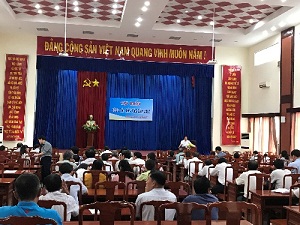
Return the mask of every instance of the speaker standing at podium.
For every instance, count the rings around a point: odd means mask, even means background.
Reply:
[[[179,148],[183,148],[190,149],[190,147],[197,147],[189,141],[186,135],[182,141],[181,141],[179,146],[177,147]]]

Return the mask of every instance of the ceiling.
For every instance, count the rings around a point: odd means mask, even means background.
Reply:
[[[211,45],[212,34],[214,29],[216,45],[227,46],[250,46],[280,32],[288,27],[300,24],[300,0],[294,0],[177,0],[148,0],[149,5],[145,0],[77,0],[77,5],[74,0],[67,0],[67,37],[78,38],[122,41],[193,45]],[[0,32],[5,33],[22,31],[40,36],[53,36],[64,37],[64,30],[65,0],[0,0]],[[143,20],[136,24],[139,17]],[[135,37],[127,34],[134,34],[139,36]],[[211,21],[215,21],[212,27]]]

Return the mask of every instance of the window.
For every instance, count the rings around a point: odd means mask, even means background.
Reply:
[[[254,54],[254,66],[258,66],[272,61],[279,61],[280,59],[280,48],[279,43],[277,43],[267,48],[262,50],[255,53]]]

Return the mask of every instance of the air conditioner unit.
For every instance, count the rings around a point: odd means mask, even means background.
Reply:
[[[259,83],[259,88],[269,88],[270,86],[270,82],[264,81],[266,82],[263,82]]]
[[[241,133],[241,148],[244,149],[249,149],[250,142],[249,141],[249,133]]]
[[[0,126],[0,145],[3,145],[3,139],[4,127],[2,126]]]

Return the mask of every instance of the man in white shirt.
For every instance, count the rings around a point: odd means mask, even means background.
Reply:
[[[134,152],[134,155],[133,160],[131,160],[130,164],[139,165],[143,165],[143,169],[145,166],[145,160],[142,159],[142,154],[139,152]],[[140,168],[142,167],[137,166],[133,168],[134,173],[137,175],[141,173]]]
[[[193,158],[189,159],[184,161],[184,165],[185,169],[187,169],[189,173],[188,175],[191,179],[192,178],[194,173],[195,173],[195,163],[190,163],[193,162],[203,162],[197,157],[199,157],[199,153],[197,152],[193,152],[192,154]],[[197,170],[200,170],[202,168],[203,164],[204,163],[199,163],[199,169]]]
[[[88,192],[87,188],[82,182],[79,178],[76,178],[72,176],[74,174],[71,174],[73,170],[73,166],[68,163],[64,163],[59,166],[59,171],[61,175],[61,179],[65,181],[73,181],[81,183],[82,189],[82,194],[84,194]],[[70,188],[70,194],[78,203],[78,193],[80,189],[81,188],[77,185],[72,185]]]
[[[57,164],[59,165],[63,163],[68,163],[72,165],[73,169],[76,169],[77,167],[76,163],[75,165],[75,160],[73,158],[73,152],[69,150],[65,151],[63,155],[63,159],[62,161],[58,161]],[[56,166],[55,169],[57,172],[59,168],[59,166]]]
[[[109,158],[110,154],[108,153],[104,153],[104,152],[101,154],[101,158],[105,167],[105,171],[114,171],[114,169],[112,165],[112,163],[113,162],[109,161]]]
[[[95,150],[90,148],[91,149],[87,149],[85,152],[86,159],[81,162],[82,163],[84,163],[88,165],[92,165],[95,160],[97,160],[95,157]]]
[[[123,160],[123,159],[128,161],[130,165],[132,161],[131,157],[131,153],[130,150],[123,150],[119,158],[121,159],[115,163],[115,171],[120,171],[119,166],[119,164],[120,160]]]
[[[227,160],[225,158],[221,158],[218,160],[218,164],[215,167],[215,168],[211,170],[210,175],[213,176],[218,176],[218,180],[216,185],[211,189],[212,193],[213,194],[224,193],[225,179],[225,175],[226,167],[230,167],[231,165],[232,164],[227,164]]]
[[[245,201],[247,198],[248,180],[248,176],[251,174],[257,174],[261,173],[261,172],[257,170],[258,166],[258,162],[254,160],[250,160],[248,163],[248,171],[244,172],[237,178],[236,177],[235,183],[238,185],[244,185],[244,193],[242,197],[237,199],[240,201]],[[254,190],[256,187],[256,183],[254,179],[253,182],[250,182],[249,190]],[[249,193],[249,200],[250,198],[251,197]]]
[[[76,217],[79,213],[79,206],[78,204],[73,197],[69,195],[69,193],[68,188],[64,185],[63,187],[61,177],[57,174],[49,174],[44,180],[44,184],[48,192],[46,195],[41,195],[38,200],[53,200],[66,203],[67,207],[67,216],[66,221],[70,221],[71,217],[71,215]],[[64,218],[64,213],[63,206],[59,205],[56,205],[51,208],[55,210],[60,214],[61,218]],[[64,193],[60,192],[61,188]]]
[[[140,207],[143,202],[146,202],[154,200],[162,201],[166,200],[167,201],[176,202],[177,200],[176,196],[171,192],[167,190],[163,189],[166,181],[166,177],[163,173],[159,171],[156,171],[151,173],[146,183],[145,193],[139,194],[137,198],[135,203],[136,205],[136,216],[139,217],[140,213]],[[154,220],[154,210],[153,206],[144,206],[142,212],[142,219],[143,221],[147,221]],[[167,209],[165,213],[165,220],[174,220],[175,210],[171,209]]]
[[[184,138],[180,143],[178,147],[179,148],[184,148],[197,147],[191,143],[188,139],[186,135]]]
[[[201,176],[206,176],[208,178],[209,173],[208,172],[209,168],[214,166],[211,161],[212,160],[207,159],[205,162],[205,164],[201,170],[199,171],[198,175]]]
[[[284,169],[284,161],[279,159],[276,159],[273,164],[276,169],[272,171],[270,175],[271,179],[272,189],[284,188],[283,187],[283,179],[285,175],[290,174],[291,174],[291,171],[287,169]],[[290,179],[288,178],[286,178],[286,182],[285,183],[287,184]],[[292,185],[290,181],[289,184],[290,187]],[[285,188],[289,189],[290,188],[286,186]]]

